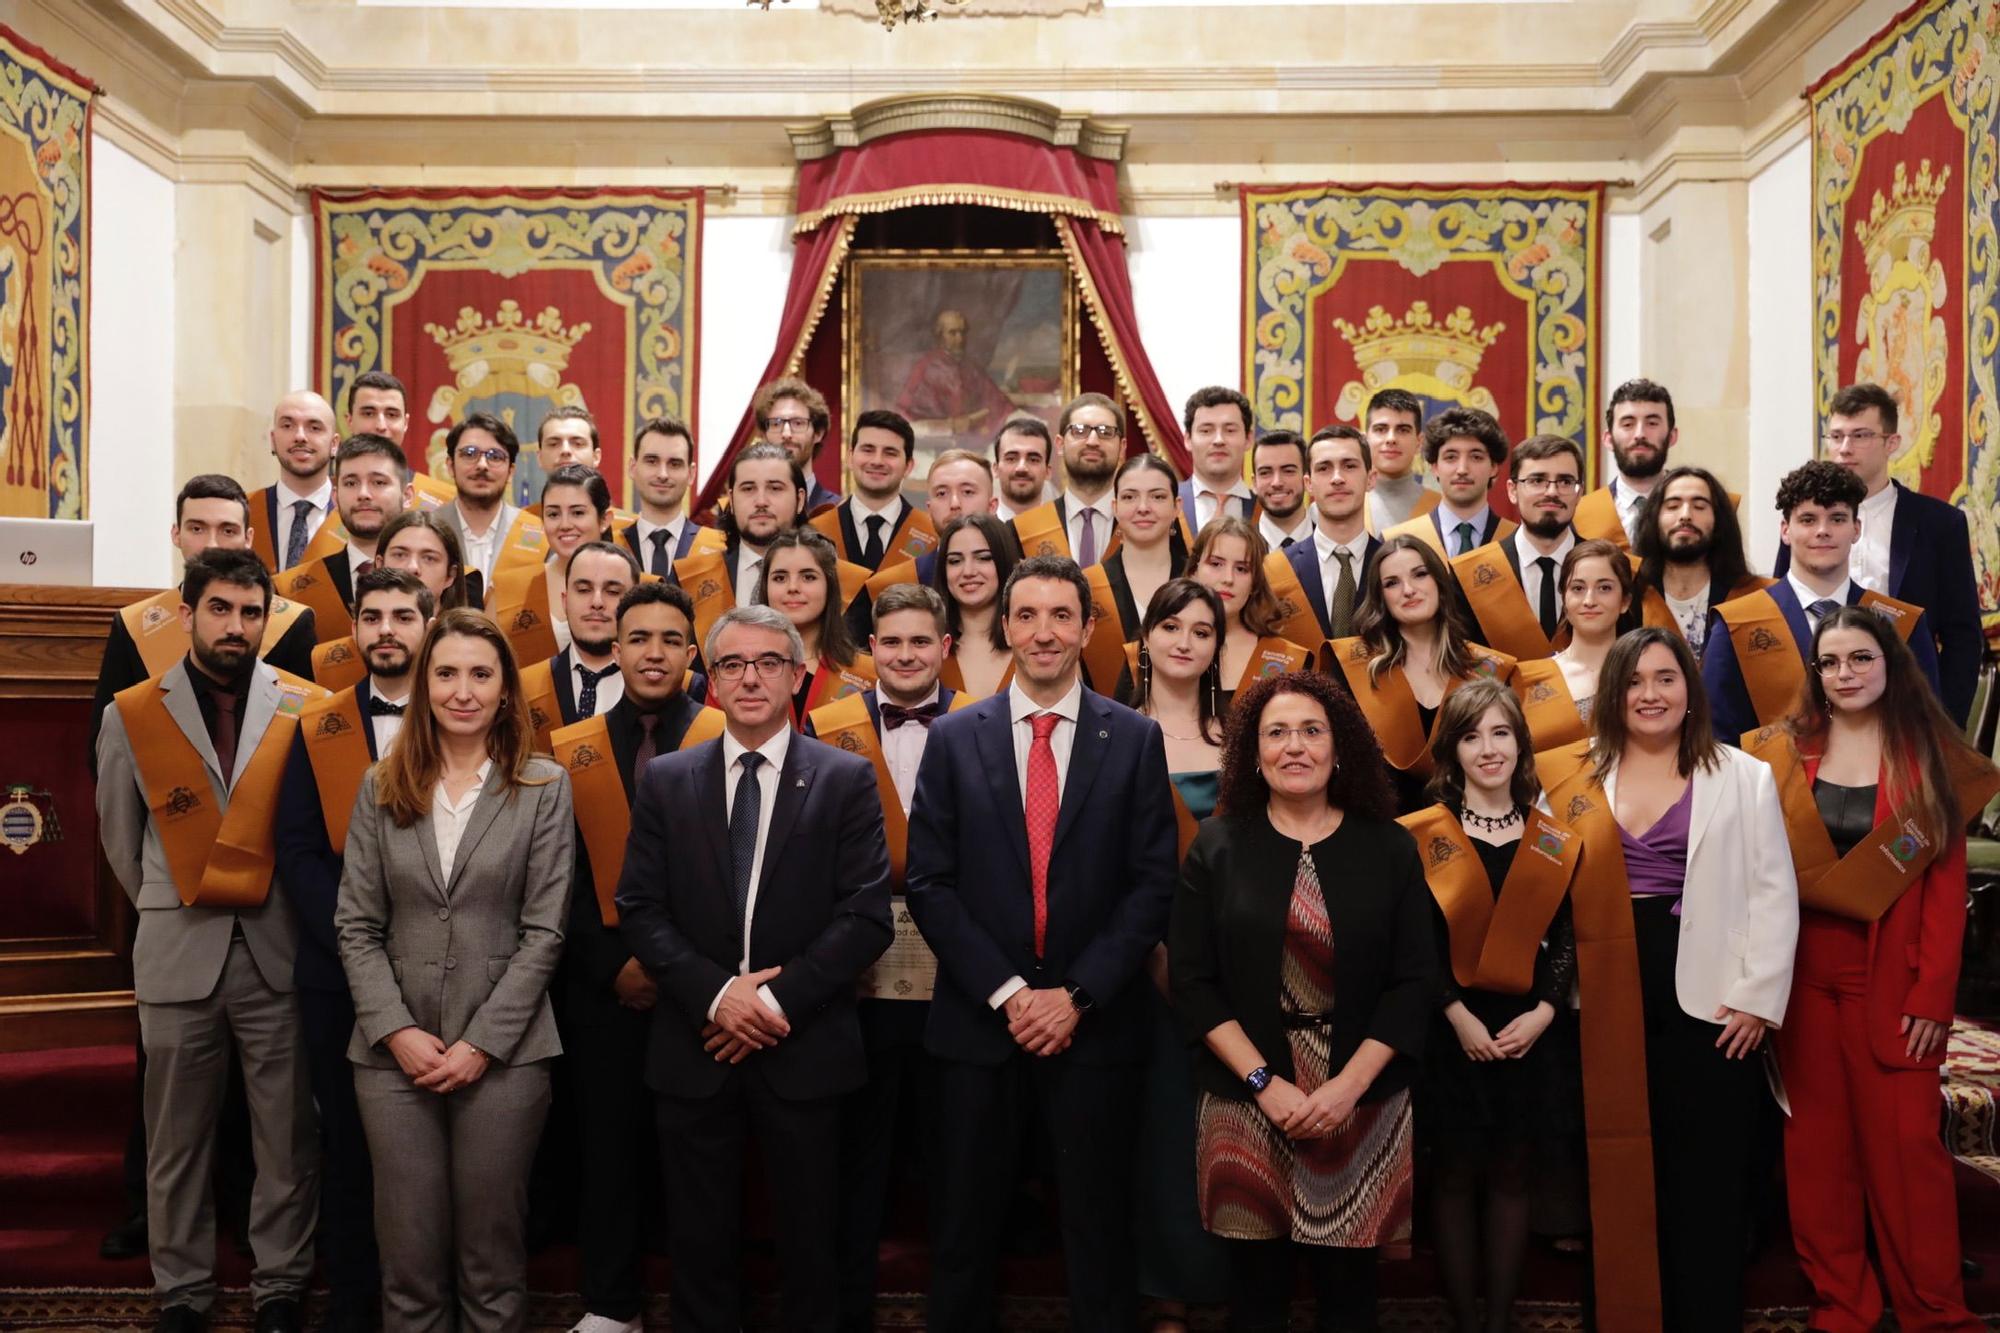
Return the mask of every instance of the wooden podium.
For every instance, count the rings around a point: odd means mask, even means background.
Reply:
[[[133,910],[99,850],[88,740],[90,707],[110,625],[119,608],[150,594],[150,590],[0,584],[0,780],[0,1050],[27,1050],[79,1045],[130,1043],[137,1032],[129,961]]]

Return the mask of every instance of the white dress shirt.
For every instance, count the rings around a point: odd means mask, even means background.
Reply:
[[[634,524],[639,562],[642,570],[650,572],[653,554],[652,537],[654,533],[664,531],[667,535],[665,546],[666,558],[670,564],[675,559],[681,533],[687,521],[686,515],[682,514],[665,525],[655,524],[641,515]]]
[[[1224,492],[1218,493],[1208,488],[1205,483],[1198,479],[1193,482],[1194,494],[1195,530],[1198,532],[1214,519],[1226,498],[1239,499],[1244,502],[1242,507],[1246,513],[1254,503],[1254,498],[1247,484],[1239,479],[1231,488]]]
[[[1542,569],[1535,562],[1545,554],[1533,546],[1526,528],[1522,526],[1516,530],[1511,540],[1520,564],[1522,587],[1531,612],[1538,614],[1543,578]],[[1559,579],[1563,563],[1576,542],[1574,529],[1566,529],[1556,549],[1547,555],[1553,562],[1553,571],[1549,577]],[[1558,617],[1562,612],[1563,600],[1559,584],[1554,599]]]
[[[1082,684],[1080,675],[1063,697],[1047,710],[1029,699],[1017,682],[1009,686],[1008,696],[1015,765],[1025,819],[1029,763],[1033,740],[1032,717],[1045,712],[1055,713],[1059,719],[1049,738],[1056,770],[1059,802],[1072,752],[1080,706]],[[1028,986],[1024,978],[1016,975],[1005,982],[989,996],[989,1007],[999,1010],[1013,994]]]
[[[1818,620],[1809,609],[1814,601],[1821,600],[1821,594],[1813,591],[1799,579],[1795,571],[1788,571],[1786,581],[1806,613],[1809,631],[1817,632]],[[1825,595],[1840,605],[1848,604],[1855,581],[1849,576],[1833,592]]]
[[[1264,538],[1270,551],[1275,552],[1284,549],[1284,544],[1287,539],[1295,541],[1304,539],[1310,531],[1316,530],[1313,507],[1307,503],[1294,516],[1292,529],[1288,531],[1277,523],[1268,513],[1260,513],[1258,521],[1259,531]]]
[[[899,495],[888,504],[879,509],[868,506],[857,493],[843,502],[848,506],[858,542],[864,551],[869,539],[868,518],[879,517],[883,520],[879,530],[885,558],[888,554],[890,542],[903,513],[903,500]]]
[[[746,544],[739,547],[738,570],[732,571],[733,587],[736,607],[748,607],[756,604],[755,596],[759,580],[763,556],[755,552]]]
[[[328,476],[310,495],[295,494],[281,482],[273,488],[277,514],[277,530],[273,535],[275,552],[281,561],[288,550],[293,527],[299,519],[294,507],[301,500],[308,502],[312,507],[304,517],[307,526],[303,543],[309,544],[327,518],[332,502],[333,487],[330,468]],[[250,521],[254,525],[263,515],[252,515]]]
[[[1620,478],[1614,477],[1609,484],[1615,508],[1629,543],[1636,543],[1639,519],[1649,493],[1638,491],[1628,484],[1623,486],[1619,484]]]
[[[431,813],[433,831],[441,872],[448,885],[451,878],[457,850],[469,817],[485,787],[493,762],[489,757],[479,768],[476,779],[455,805],[450,801],[444,781],[440,778],[432,794]]]
[[[752,970],[750,962],[751,929],[783,764],[787,754],[792,733],[786,726],[756,749],[766,762],[756,772],[760,801],[756,839],[742,929],[742,953],[738,975],[746,975]],[[733,815],[737,785],[744,771],[741,759],[748,749],[725,729],[723,740],[725,818]],[[783,1010],[767,985],[758,987],[758,996],[773,1013],[783,1017]],[[727,982],[708,1006],[707,1016],[711,1021],[727,988]]]
[[[1081,561],[1082,514],[1087,509],[1094,514],[1093,525],[1096,558],[1100,563],[1108,548],[1113,531],[1114,515],[1109,490],[1095,502],[1085,502],[1072,491],[1066,491],[1063,497],[1067,540],[1073,557]]]
[[[622,699],[624,690],[623,674],[615,669],[616,662],[609,663],[615,668],[597,682],[593,714],[579,714],[579,720],[584,717],[605,715]],[[573,650],[571,660],[572,688],[580,705],[583,685],[582,672],[586,666]]]
[[[364,562],[373,562],[376,558],[375,553],[356,545],[351,539],[346,546],[350,579],[358,578],[361,572],[361,567]]]
[[[369,714],[367,719],[370,724],[375,744],[374,753],[378,759],[387,757],[390,747],[402,728],[405,716]],[[410,684],[406,677],[401,697],[391,697],[382,687],[379,681],[371,676],[369,684],[372,697],[388,704],[401,704],[407,708],[411,694]]]
[[[1355,586],[1355,605],[1358,610],[1362,594],[1362,581],[1369,535],[1365,528],[1347,543],[1336,542],[1315,524],[1312,536],[1321,577],[1324,602],[1330,614],[1340,575],[1340,566],[1336,552],[1344,550],[1350,554]]]
[[[907,723],[895,728],[881,727],[881,744],[886,764],[906,818],[912,807],[915,779],[929,734],[929,728],[917,723]],[[938,701],[941,691],[935,685],[927,696],[912,707],[929,707]],[[878,704],[885,701],[878,691]]]
[[[1863,500],[1858,508],[1859,533],[1850,556],[1850,575],[1853,581],[1865,588],[1886,595],[1893,595],[1890,586],[1890,556],[1897,491],[1895,484],[1887,484],[1879,491]]]
[[[474,535],[461,518],[458,532],[466,569],[479,571],[484,585],[490,587],[500,542],[504,534],[500,516],[496,514],[494,521],[489,524],[484,534]]]

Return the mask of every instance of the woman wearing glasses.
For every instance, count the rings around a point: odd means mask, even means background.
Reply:
[[[951,654],[943,661],[939,678],[944,686],[977,699],[1002,691],[1011,683],[1014,662],[998,620],[999,593],[1017,561],[1013,535],[1005,524],[991,514],[971,514],[949,521],[940,535],[939,556],[933,567],[932,586],[944,600],[952,643]]]
[[[564,464],[551,473],[543,489],[540,508],[549,554],[540,566],[516,566],[496,570],[490,605],[495,619],[507,635],[518,661],[529,663],[548,661],[571,642],[568,624],[553,609],[561,606],[568,558],[578,547],[609,536],[612,504],[608,485],[597,471],[582,464]]]
[[[1230,1327],[1238,1333],[1286,1328],[1296,1261],[1304,1255],[1318,1292],[1320,1329],[1374,1329],[1376,1248],[1407,1236],[1412,1185],[1410,1083],[1422,1053],[1438,982],[1428,894],[1415,844],[1395,823],[1379,752],[1361,711],[1322,674],[1291,673],[1258,680],[1239,696],[1223,745],[1219,816],[1203,825],[1183,863],[1169,934],[1171,988],[1184,1029],[1204,1047],[1198,1055],[1197,1175],[1203,1225],[1230,1241]]]
[[[839,585],[838,558],[830,541],[809,527],[781,531],[770,543],[760,566],[756,603],[780,610],[798,631],[805,645],[807,669],[792,698],[794,726],[800,725],[807,714],[823,704],[875,685],[873,659],[857,650],[845,617]]]
[[[1631,605],[1634,577],[1630,561],[1613,545],[1600,539],[1576,542],[1564,560],[1559,575],[1562,620],[1569,632],[1569,642],[1550,658],[1519,661],[1513,683],[1522,703],[1534,747],[1543,751],[1585,739],[1602,664],[1618,636],[1620,621]]]
[[[1964,1305],[1952,1159],[1937,1133],[1938,1075],[1951,1023],[1966,920],[1966,823],[1998,786],[1992,766],[1963,743],[1890,621],[1858,605],[1825,616],[1814,637],[1807,681],[1796,710],[1782,725],[1746,737],[1746,746],[1771,763],[1780,783],[1802,908],[1791,1004],[1776,1048],[1792,1110],[1784,1140],[1793,1235],[1802,1270],[1815,1291],[1811,1327],[1835,1331],[1872,1329],[1883,1313],[1883,1293],[1867,1254],[1870,1232],[1899,1328],[1970,1331],[1984,1326]]]

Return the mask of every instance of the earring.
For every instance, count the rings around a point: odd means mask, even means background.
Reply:
[[[1150,700],[1150,685],[1152,670],[1149,652],[1142,641],[1139,647],[1138,658],[1140,677],[1139,685],[1141,698]]]

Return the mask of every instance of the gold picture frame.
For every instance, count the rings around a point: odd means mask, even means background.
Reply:
[[[843,360],[842,415],[849,428],[863,411],[886,407],[901,412],[918,430],[911,485],[925,481],[932,458],[948,448],[968,448],[985,455],[1003,419],[1017,411],[1031,411],[1054,427],[1062,405],[1078,392],[1080,372],[1078,289],[1063,252],[1028,249],[915,249],[866,252],[847,259],[842,278]]]

